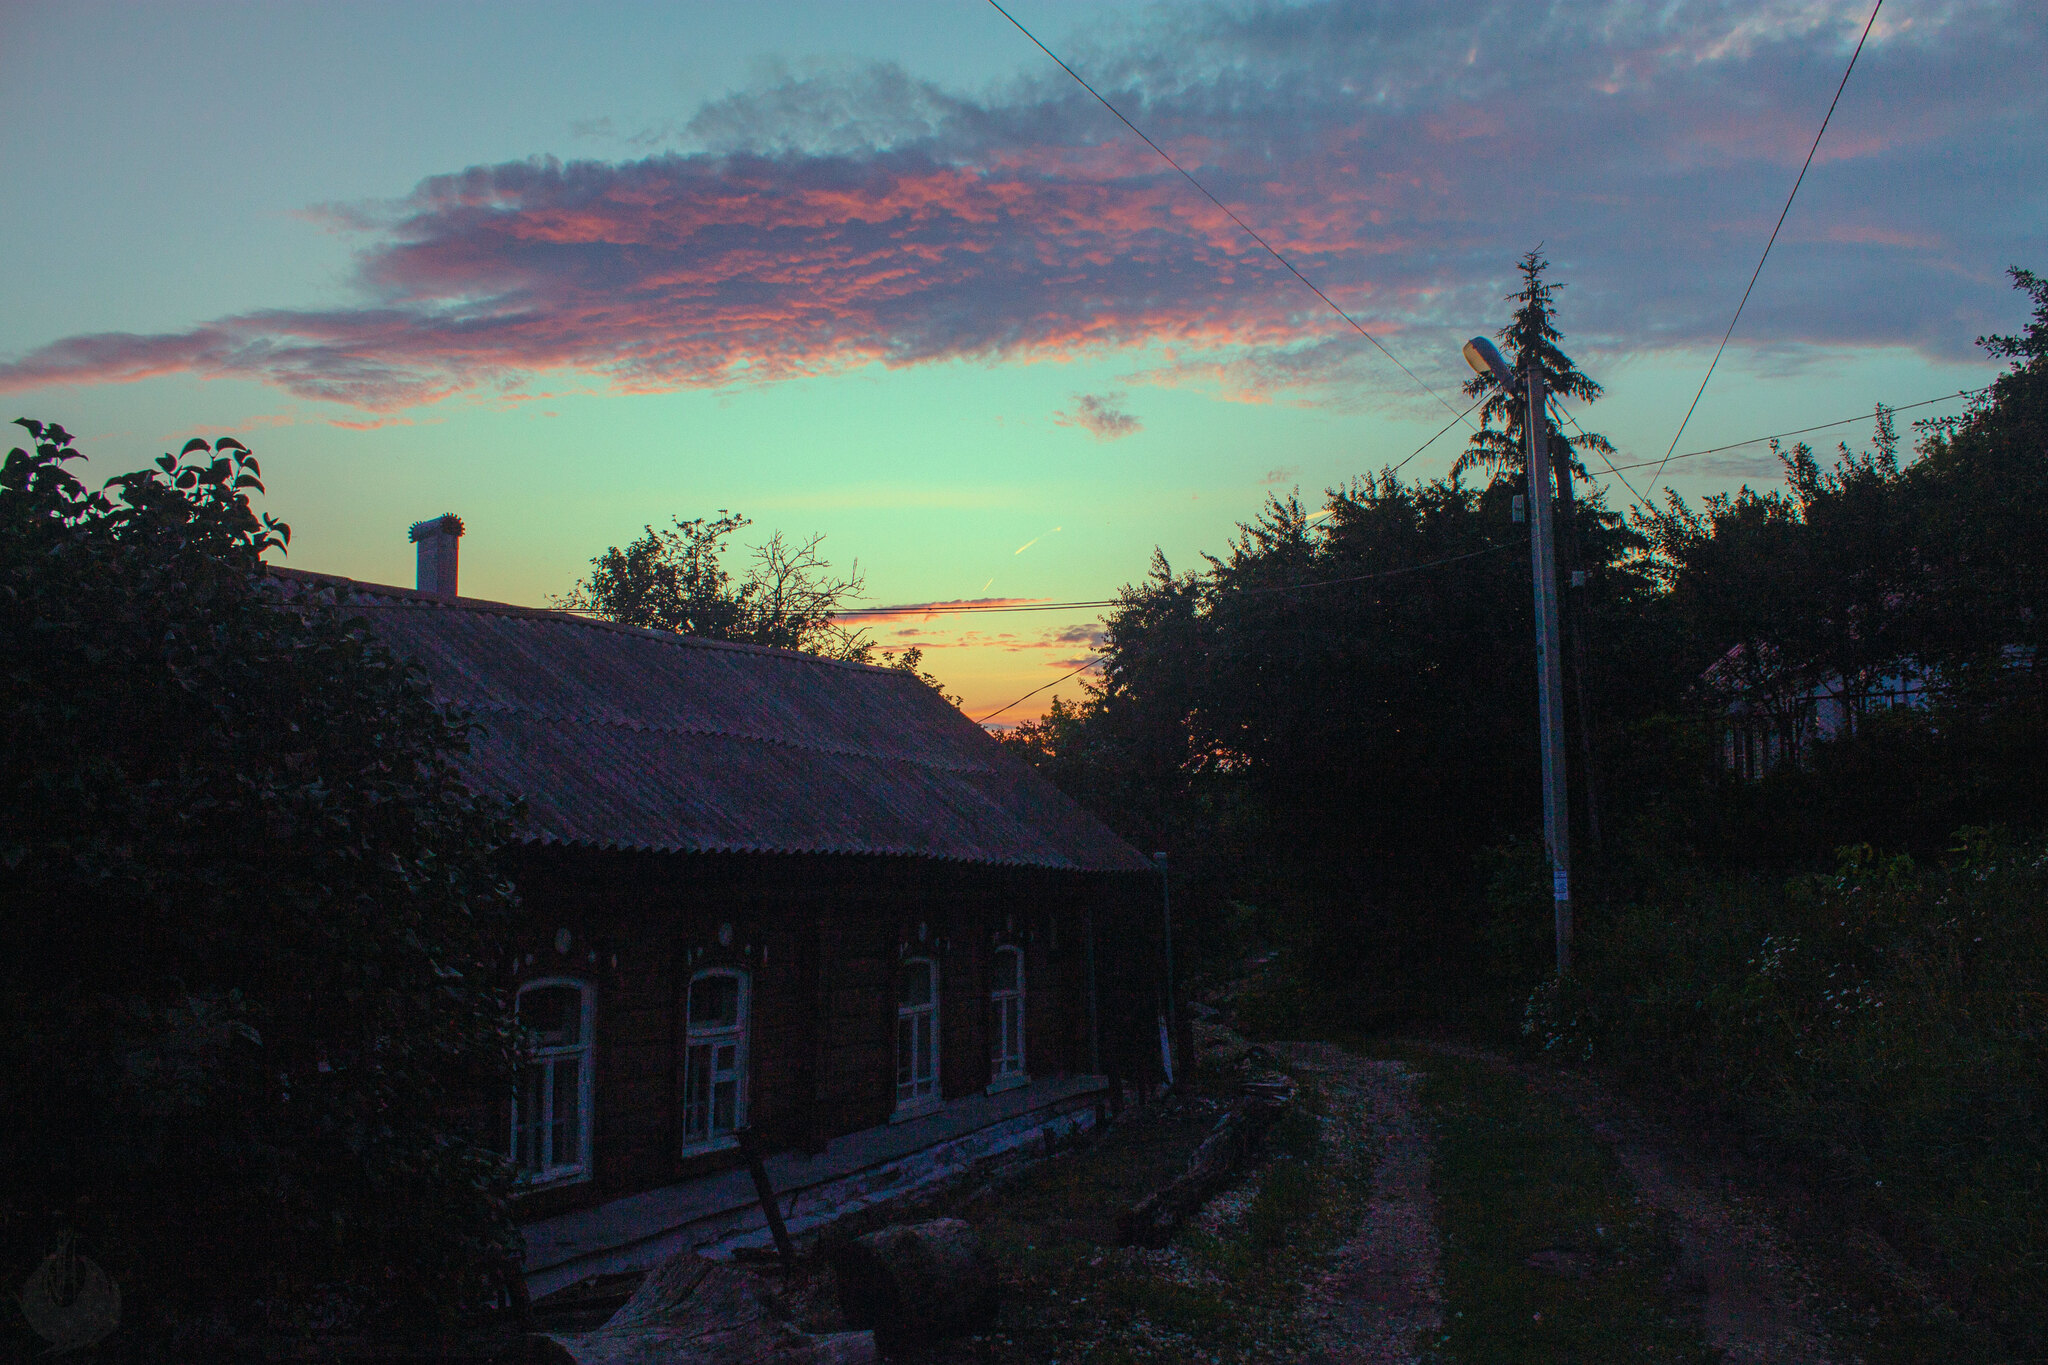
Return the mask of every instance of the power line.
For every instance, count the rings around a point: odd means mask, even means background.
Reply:
[[[847,611],[833,614],[835,618],[882,614],[897,615],[929,615],[1101,609],[1123,605],[1123,599],[1024,604],[978,605],[915,604],[910,606]],[[1404,575],[1498,552],[1506,546],[1494,547],[1393,569],[1334,579],[1240,590],[1245,595],[1301,591],[1330,586],[1337,586]]]
[[[1299,591],[1322,587],[1343,585],[1400,576],[1500,552],[1511,547],[1506,545],[1496,545],[1485,549],[1385,571],[1306,583],[1281,585],[1265,588],[1249,588],[1236,590],[1239,596],[1247,596]],[[1073,677],[1102,662],[1098,655],[1079,668],[1031,691],[980,718],[976,723],[984,723],[1035,695]],[[1044,610],[1056,605],[1090,606],[1099,604],[1049,604]]]
[[[1664,464],[1668,462],[1718,364],[1787,216],[1854,67],[1883,2],[1877,0],[1799,173],[1749,282],[1702,381],[1650,484],[1653,493],[1661,477]]]
[[[1496,545],[1484,549],[1394,569],[1336,579],[1261,588],[1240,589],[1239,593],[1246,596],[1298,591],[1322,587],[1344,585],[1400,576],[1500,552],[1510,546]]]
[[[1589,445],[1611,472],[1627,487],[1638,503],[1648,508],[1643,496],[1621,473],[1621,467],[1616,466],[1606,452],[1598,447]],[[1582,427],[1557,398],[1553,395],[1549,399],[1550,406],[1584,438],[1587,434]]]
[[[964,613],[1007,613],[1057,611],[1106,608],[1118,605],[1116,598],[1094,601],[1079,601],[987,604],[969,603],[927,603],[865,609],[851,609],[830,613],[836,620],[864,617],[894,617],[925,616]]]
[[[1087,663],[1060,678],[1036,688],[1001,707],[984,715],[975,723],[983,724],[1037,694],[1084,672],[1102,662],[1098,656],[1090,659]]]
[[[1024,603],[925,603],[863,609],[851,609],[827,613],[834,620],[876,616],[930,616],[934,615],[1099,610],[1123,605],[1123,598],[1094,600]],[[1246,589],[1246,593],[1292,592],[1399,576],[1496,552],[1499,546],[1375,573],[1266,588]],[[534,608],[513,606],[514,610],[601,618],[594,609],[561,607]],[[350,604],[350,610],[409,607],[416,604],[411,601]],[[361,585],[373,591],[377,585]]]
[[[997,0],[989,0],[991,6],[1193,186],[1200,193],[1223,212],[1249,237],[1420,387],[1451,412],[1458,411],[1451,403],[1418,376],[1332,298],[1306,276],[1234,211],[1204,185],[1066,62],[1042,42]]]
[[[1612,467],[1616,472],[1672,462],[1718,453],[1768,441],[1806,434],[1856,422],[1872,420],[1874,414],[1866,412],[1809,427],[1762,436],[1720,446],[1668,457],[1666,461],[1648,460]],[[1931,405],[1951,402],[1958,398],[1972,397],[1987,391],[1981,388],[1977,390],[1966,390],[1905,405],[1886,406],[1886,411],[1896,413]]]
[[[1461,420],[1465,419],[1476,408],[1486,400],[1482,397],[1467,408],[1464,412],[1459,414],[1408,456],[1391,468],[1390,473],[1396,473],[1408,463],[1432,445]]]

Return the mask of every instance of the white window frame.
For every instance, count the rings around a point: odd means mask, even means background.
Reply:
[[[935,1110],[942,1104],[940,1026],[941,979],[938,962],[933,957],[917,956],[900,959],[898,975],[897,1028],[894,1052],[896,1064],[895,1118],[900,1120]],[[929,972],[930,992],[928,1003],[908,1006],[902,1000],[902,970],[920,964]],[[920,1029],[927,1035],[928,1074],[920,1075],[917,1070],[917,1040]],[[906,1040],[909,1046],[908,1066],[905,1053]]]
[[[1028,1084],[1026,1029],[1027,980],[1025,954],[1020,946],[1000,945],[991,956],[992,964],[1009,955],[1015,958],[1015,988],[992,985],[990,993],[991,1016],[990,1081],[988,1093]],[[997,973],[991,977],[994,983],[1004,979]]]
[[[589,1179],[592,1165],[595,991],[589,982],[573,978],[547,977],[522,983],[515,996],[515,1013],[528,992],[556,988],[576,989],[581,1000],[577,1043],[532,1049],[521,1061],[513,1095],[507,1152],[518,1171],[519,1182],[530,1187]],[[569,1161],[553,1151],[555,1102],[561,1062],[574,1058],[578,1062],[576,1079],[578,1120]],[[535,1166],[521,1165],[519,1140],[521,1127],[519,1097],[530,1069],[543,1068],[541,1115],[532,1129],[542,1157]]]
[[[683,1001],[684,1063],[680,1121],[683,1135],[681,1151],[685,1156],[737,1146],[737,1130],[746,1126],[749,1092],[751,975],[741,968],[717,967],[696,971],[686,987]],[[712,1067],[710,1085],[719,1085],[722,1072],[728,1072],[735,1088],[732,1130],[716,1132],[709,1117],[701,1134],[691,1129],[692,1090],[698,1048],[712,1049],[714,1064],[716,1047],[728,1044],[732,1045],[736,1053],[731,1068]],[[731,978],[738,983],[736,1024],[729,1026],[697,1026],[690,1021],[690,996],[699,982],[714,978]],[[715,1116],[715,1097],[709,1103]]]

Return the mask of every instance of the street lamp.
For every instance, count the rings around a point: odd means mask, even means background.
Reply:
[[[1530,363],[1524,384],[1527,402],[1526,438],[1535,620],[1538,654],[1538,678],[1545,840],[1551,862],[1557,969],[1560,977],[1569,970],[1572,927],[1568,811],[1562,709],[1562,679],[1545,386],[1540,364]],[[1492,373],[1506,394],[1513,395],[1518,386],[1516,377],[1492,342],[1477,336],[1463,345],[1463,356],[1476,374]]]

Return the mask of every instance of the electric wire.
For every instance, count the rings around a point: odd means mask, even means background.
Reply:
[[[1624,476],[1605,451],[1591,446],[1610,472],[1627,487],[1638,503],[1647,509],[1648,505],[1643,496]],[[1584,438],[1588,434],[1554,394],[1548,396],[1548,404],[1555,409],[1557,415],[1567,422]]]
[[[1397,473],[1408,463],[1425,451],[1460,421],[1465,419],[1485,400],[1483,396],[1459,414],[1409,455],[1391,468],[1390,473]]]
[[[1514,547],[1504,544],[1476,551],[1385,571],[1306,583],[1278,585],[1266,588],[1238,589],[1238,596],[1263,595],[1356,583],[1400,576],[1497,553]],[[1022,702],[1103,662],[1098,655],[1078,668],[1025,694],[978,719],[976,723],[985,723]],[[1049,610],[1061,605],[1093,606],[1101,604],[1084,603],[1080,604],[1049,604],[1043,608]]]
[[[907,604],[903,606],[833,612],[834,619],[871,615],[922,616],[973,613],[997,613],[1101,609],[1122,605],[1122,598],[1109,600],[993,605]],[[1505,547],[1496,546],[1485,549],[1393,569],[1333,579],[1240,590],[1246,595],[1301,591],[1400,576],[1493,553]]]
[[[997,0],[988,0],[989,4],[1022,34],[1185,179],[1283,267],[1421,388],[1451,412],[1457,412],[1456,408],[1388,349],[1384,344],[1295,266],[1242,218],[1203,184],[1065,61],[1042,42]]]
[[[1384,571],[1306,583],[1278,585],[1272,587],[1238,589],[1239,595],[1248,596],[1297,591],[1383,579],[1404,575],[1497,553],[1512,547],[1503,544],[1444,558]]]
[[[1808,170],[1884,0],[1877,0],[1873,8],[1794,184],[1741,299],[1695,395],[1649,485],[1653,494],[1663,471],[1708,385],[1750,296]]]
[[[900,617],[974,613],[1004,613],[1097,610],[1120,606],[1121,598],[1071,601],[975,604],[916,603],[870,608],[856,608],[830,613],[834,620],[867,617]],[[1671,456],[1670,463],[1873,419],[1873,413],[1861,413],[1832,421]],[[1480,551],[1376,574],[1247,591],[1290,591],[1337,585],[1412,572],[1492,552]],[[1988,388],[1978,388],[1885,408],[1888,413],[1904,412],[1984,394]],[[1618,477],[1624,472],[1667,462],[1650,459],[1617,466],[1602,453],[1603,463]],[[593,609],[552,606],[544,608],[519,607],[515,609],[596,617]],[[409,602],[350,603],[349,610],[395,609],[415,605]],[[1567,423],[1584,435],[1579,423],[1552,394],[1551,400]],[[1410,454],[1410,460],[1430,443]],[[1638,501],[1648,505],[1639,492]]]
[[[862,609],[849,609],[831,613],[834,619],[852,619],[866,617],[896,617],[927,616],[964,613],[1015,613],[1108,608],[1118,605],[1117,598],[1093,601],[1033,602],[1001,603],[920,603]]]
[[[1874,413],[1867,412],[1804,428],[1781,432],[1669,457],[1667,461],[1647,460],[1612,467],[1617,471],[1635,469],[1724,452],[1768,441],[1806,434],[1856,422],[1873,420]],[[1988,390],[1981,388],[1976,390],[1964,390],[1951,394],[1894,407],[1885,404],[1885,410],[1892,413],[1908,411],[1926,406],[1951,402],[1958,398],[1973,397]]]
[[[990,712],[979,718],[975,723],[983,724],[1043,691],[1055,686],[1084,672],[1102,662],[1101,657],[1094,657],[1080,667],[1061,677],[1041,686]]]

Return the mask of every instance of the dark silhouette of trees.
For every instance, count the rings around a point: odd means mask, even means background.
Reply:
[[[1477,471],[1518,473],[1526,469],[1525,421],[1527,405],[1523,384],[1531,362],[1540,368],[1548,394],[1589,405],[1601,398],[1603,387],[1584,374],[1561,348],[1562,335],[1555,325],[1555,292],[1567,286],[1544,280],[1548,264],[1537,247],[1516,263],[1523,287],[1504,298],[1516,306],[1510,321],[1497,334],[1506,357],[1519,382],[1515,394],[1505,393],[1491,371],[1475,375],[1464,385],[1467,395],[1485,398],[1480,409],[1481,425],[1452,469],[1455,475]],[[1587,476],[1578,451],[1612,454],[1613,447],[1603,435],[1583,432],[1568,438],[1553,431],[1551,456],[1558,467],[1581,479]]]
[[[2048,757],[2039,653],[2048,607],[2048,282],[2014,271],[2036,314],[2024,333],[1984,340],[2013,366],[1965,417],[1921,426],[1912,459],[1883,408],[1872,448],[1822,462],[1803,444],[1783,451],[1787,484],[1617,516],[1600,497],[1559,501],[1565,597],[1578,773],[1600,772],[1619,852],[1581,867],[1590,894],[1622,896],[1688,859],[1803,866],[1857,840],[1938,851],[1958,824],[1996,819],[2039,825],[2026,771]],[[1142,846],[1174,850],[1178,867],[1232,865],[1237,883],[1210,887],[1217,899],[1285,904],[1293,927],[1313,926],[1320,965],[1422,982],[1431,968],[1479,954],[1477,891],[1501,867],[1499,850],[1533,844],[1538,813],[1526,530],[1507,515],[1521,479],[1520,407],[1479,378],[1489,420],[1449,478],[1408,486],[1386,473],[1328,492],[1320,509],[1275,499],[1199,570],[1177,572],[1160,557],[1106,617],[1102,675],[1080,702],[1015,729],[1007,742]],[[1819,683],[1837,690],[1853,714],[1845,733],[1752,785],[1722,771],[1717,743],[1731,705],[1778,718],[1790,738]],[[1600,393],[1565,352],[1541,255],[1528,255],[1504,342],[1518,364],[1541,363],[1554,390],[1588,403]],[[1605,442],[1551,431],[1559,469]],[[1873,707],[1901,679],[1926,688],[1927,706]],[[1468,487],[1462,472],[1490,469],[1492,484]]]
[[[646,528],[645,535],[622,548],[613,546],[591,560],[592,570],[557,605],[626,624],[736,642],[758,644],[865,663],[875,648],[864,632],[838,626],[834,613],[862,595],[862,578],[856,563],[844,577],[835,577],[820,551],[821,534],[794,544],[777,532],[752,552],[752,562],[738,579],[723,564],[726,538],[752,523],[748,517],[722,511],[714,518],[676,519],[671,529]]]
[[[140,1356],[207,1360],[244,1333],[331,1324],[434,1321],[498,1294],[519,1263],[496,1132],[470,1133],[458,1113],[471,1097],[507,1091],[517,1038],[490,971],[513,900],[492,859],[510,829],[508,811],[467,791],[452,765],[467,743],[468,723],[435,704],[423,680],[324,594],[267,575],[262,559],[289,531],[249,509],[260,469],[239,441],[199,442],[91,493],[64,466],[79,455],[63,428],[25,421],[34,446],[10,451],[0,477],[0,987],[0,1266],[17,1286],[67,1235],[120,1286],[127,1318],[118,1341]]]
[[[611,547],[591,561],[592,572],[556,601],[557,606],[625,624],[734,642],[756,644],[898,669],[958,706],[961,698],[947,693],[942,681],[923,667],[923,649],[882,650],[864,629],[841,626],[837,615],[864,593],[857,561],[842,578],[820,552],[821,534],[793,544],[778,531],[752,551],[752,563],[738,580],[723,564],[727,538],[752,522],[748,517],[721,510],[715,518],[675,519],[668,529],[646,528],[644,535],[623,548]]]

